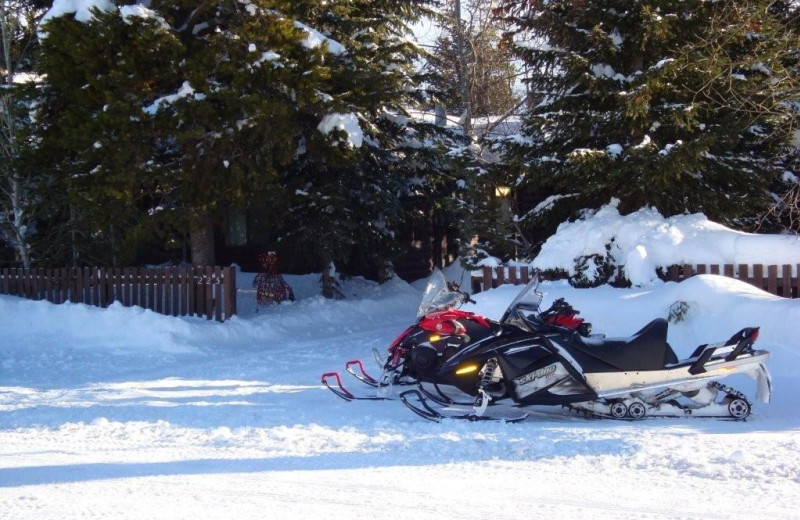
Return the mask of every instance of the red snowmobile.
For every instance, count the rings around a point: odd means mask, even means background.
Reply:
[[[346,371],[362,382],[377,389],[377,396],[357,396],[343,386],[339,373],[329,372],[322,375],[321,382],[337,396],[348,401],[365,399],[372,400],[390,399],[391,387],[431,383],[441,399],[446,399],[438,385],[436,374],[443,364],[467,345],[473,345],[486,339],[502,335],[508,326],[474,313],[457,309],[463,303],[474,303],[469,294],[460,290],[459,286],[446,280],[442,272],[437,268],[430,277],[417,313],[417,322],[401,333],[390,345],[385,359],[373,348],[373,354],[381,369],[381,375],[376,379],[367,373],[361,360],[350,360],[345,364]],[[590,336],[592,325],[578,316],[579,312],[561,298],[555,301],[549,309],[538,313],[536,333],[546,333],[560,330],[575,331],[584,336]]]

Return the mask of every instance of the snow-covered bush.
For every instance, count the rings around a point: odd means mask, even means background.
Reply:
[[[575,221],[562,223],[555,234],[546,240],[539,254],[533,261],[533,266],[544,271],[562,270],[578,283],[590,286],[605,283],[617,268],[623,267],[627,280],[638,287],[659,282],[658,269],[664,269],[672,265],[696,264],[763,264],[768,265],[797,264],[800,260],[800,238],[787,235],[758,235],[737,231],[711,221],[701,213],[664,217],[654,208],[644,208],[627,215],[621,215],[617,209],[618,201],[612,200],[610,204]]]

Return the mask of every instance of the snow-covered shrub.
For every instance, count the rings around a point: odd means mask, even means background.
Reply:
[[[682,301],[676,301],[669,307],[668,321],[672,323],[677,323],[683,321],[686,317],[690,308],[689,303]]]
[[[606,245],[607,253],[604,255],[596,254],[584,255],[580,256],[575,259],[573,272],[568,279],[571,285],[578,288],[593,288],[607,283],[612,280],[616,271],[616,267],[613,259],[610,254],[611,244]]]

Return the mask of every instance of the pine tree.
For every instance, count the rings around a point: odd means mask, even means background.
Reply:
[[[330,78],[318,86],[321,105],[309,107],[302,144],[295,159],[282,178],[290,199],[280,237],[282,247],[289,251],[301,251],[325,272],[332,263],[345,273],[360,272],[383,278],[390,274],[389,262],[398,252],[397,234],[422,204],[434,204],[435,185],[449,183],[454,191],[457,182],[450,174],[450,160],[446,159],[447,146],[458,139],[429,121],[417,120],[408,110],[427,101],[422,88],[423,80],[412,67],[422,51],[409,40],[409,25],[426,11],[427,1],[402,2],[360,0],[323,6],[319,10],[293,11],[296,17],[317,28],[345,50],[329,60]],[[329,285],[324,292],[330,296],[333,290]]]
[[[506,0],[501,11],[515,28],[507,37],[530,70],[530,97],[523,138],[508,148],[508,157],[518,175],[515,181],[527,202],[523,218],[530,233],[545,221],[546,233],[578,210],[596,208],[618,197],[623,212],[650,204],[665,214],[704,211],[710,218],[734,225],[747,225],[768,202],[768,185],[781,170],[776,163],[798,118],[790,104],[797,101],[798,77],[792,72],[800,42],[785,13],[777,12],[776,3],[763,1],[676,1],[521,2]]]
[[[46,22],[42,64],[48,79],[41,89],[38,154],[57,172],[68,195],[71,211],[90,233],[86,244],[104,243],[115,255],[131,256],[144,237],[161,234],[167,241],[190,231],[194,263],[213,263],[213,226],[230,208],[244,203],[251,193],[265,191],[276,179],[279,171],[293,159],[302,128],[299,117],[305,106],[318,103],[316,84],[328,75],[328,48],[317,43],[312,32],[284,14],[299,3],[286,1],[226,1],[198,6],[193,1],[165,0],[100,12],[82,23],[66,15]]]

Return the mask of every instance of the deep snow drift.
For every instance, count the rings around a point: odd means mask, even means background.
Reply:
[[[607,258],[613,266],[624,266],[626,276],[634,285],[643,286],[658,280],[656,269],[681,264],[733,264],[796,265],[800,256],[800,237],[793,235],[776,235],[754,234],[733,230],[710,220],[701,213],[664,217],[654,208],[643,208],[627,215],[621,215],[617,208],[619,201],[615,200],[599,210],[573,222],[562,223],[555,234],[546,240],[532,264],[539,269],[561,269],[572,275],[576,274],[575,259],[596,254]],[[594,269],[587,269],[586,275],[589,280],[595,279]]]
[[[247,275],[240,277],[240,316],[223,324],[192,318],[173,318],[115,305],[105,310],[79,305],[55,305],[0,296],[0,519],[111,518],[293,518],[539,518],[544,516],[602,518],[795,518],[800,496],[800,412],[795,405],[800,391],[800,303],[771,296],[740,282],[710,275],[648,288],[576,290],[563,283],[544,283],[545,305],[564,296],[601,332],[614,336],[628,335],[656,316],[666,317],[674,301],[689,304],[684,321],[670,325],[669,342],[684,357],[698,344],[725,339],[744,326],[762,326],[758,347],[770,350],[775,391],[771,405],[754,402],[754,415],[746,422],[692,419],[660,419],[634,423],[583,419],[554,408],[537,408],[532,418],[521,424],[444,422],[426,423],[396,402],[343,402],[319,385],[319,375],[357,357],[369,362],[371,347],[381,350],[414,319],[421,291],[397,280],[381,286],[360,279],[344,283],[345,301],[330,302],[316,295],[315,277],[286,277],[300,300],[256,313]],[[497,318],[521,287],[504,286],[475,296],[478,305],[464,307]],[[725,381],[754,397],[754,384],[745,377]]]

